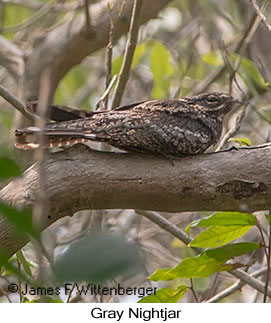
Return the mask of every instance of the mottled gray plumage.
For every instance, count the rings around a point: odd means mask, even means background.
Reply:
[[[105,142],[115,147],[128,151],[134,151],[171,156],[178,156],[203,153],[208,147],[218,142],[222,131],[223,118],[232,108],[234,103],[238,102],[228,95],[223,93],[207,93],[192,97],[176,100],[158,100],[146,101],[120,107],[112,111],[94,112],[74,110],[64,107],[63,116],[59,116],[61,108],[57,106],[50,106],[51,119],[58,121],[47,124],[45,133],[46,137],[46,147],[65,146],[75,143],[90,140]],[[24,149],[36,148],[38,145],[35,132],[40,131],[34,127],[16,130],[16,147]],[[32,105],[32,110],[36,109]]]

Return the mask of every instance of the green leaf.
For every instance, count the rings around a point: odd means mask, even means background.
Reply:
[[[167,269],[159,269],[153,274],[148,278],[155,281],[166,281],[178,278],[188,278],[205,277],[213,274],[220,271],[228,271],[232,269],[234,265],[229,265],[225,264],[226,261],[235,257],[256,250],[261,246],[257,243],[237,243],[235,244],[227,245],[222,247],[204,251],[203,253],[196,257],[192,257],[184,259],[180,264],[173,268]]]
[[[38,240],[40,236],[38,231],[33,227],[32,222],[31,210],[27,209],[19,210],[4,203],[0,201],[0,214],[6,218],[14,227],[17,231],[19,231],[21,235],[25,234],[29,234],[30,235],[34,238]]]
[[[265,215],[266,218],[270,226],[271,224],[271,214],[267,214],[269,215]]]
[[[16,255],[18,259],[22,265],[26,273],[31,277],[33,277],[32,274],[32,273],[29,263],[24,256],[23,252],[20,249],[16,254]]]
[[[208,53],[207,53],[202,56],[202,61],[210,65],[217,67],[222,66],[224,64],[222,56],[220,52],[218,51],[212,51]]]
[[[81,65],[77,65],[70,70],[60,82],[55,94],[55,101],[59,104],[64,104],[67,100],[67,95],[71,98],[75,95],[78,90],[86,83],[90,73],[90,69],[86,67],[82,67]]]
[[[193,247],[209,248],[221,246],[230,242],[240,237],[250,230],[253,226],[212,226],[212,227],[204,231],[198,235],[195,239],[190,242],[188,246]]]
[[[227,141],[231,142],[229,141],[233,141],[237,143],[242,147],[243,146],[251,146],[251,142],[250,139],[246,138],[231,138]]]
[[[66,253],[59,257],[53,265],[53,269],[59,281],[72,281],[70,282],[85,281],[100,282],[117,276],[126,272],[131,269],[138,269],[137,265],[140,264],[139,256],[136,248],[132,245],[128,244],[120,238],[104,232],[93,232],[82,239],[72,244]]]
[[[12,4],[3,8],[4,12],[3,19],[3,27],[8,27],[20,24],[30,18],[34,11],[22,6],[18,6],[14,4],[12,6]],[[5,34],[5,36],[9,36],[7,38],[11,39],[10,34]],[[14,34],[14,33],[15,32],[11,33]]]
[[[4,156],[5,157],[0,157],[0,179],[7,179],[7,178],[19,176],[21,172],[20,168],[16,163],[15,161],[9,158]]]
[[[170,83],[170,77],[174,74],[174,69],[170,61],[172,60],[171,54],[163,44],[157,41],[155,41],[152,47],[150,58],[150,66],[153,77],[154,84],[153,93],[152,93],[154,98],[161,98],[167,96],[169,91]]]
[[[258,69],[252,61],[247,58],[243,57],[240,61],[240,67],[238,71],[238,72],[247,84],[249,86],[251,86],[251,81],[252,81],[259,87],[263,89],[267,90],[269,85],[264,79],[260,73]],[[236,54],[232,54],[233,61],[237,61],[240,57],[240,56]]]
[[[188,234],[191,227],[200,227],[223,226],[250,226],[257,225],[257,221],[255,216],[251,214],[247,213],[235,212],[217,212],[207,217],[196,220],[192,222],[187,226],[186,230],[187,234]]]
[[[23,281],[28,282],[26,283],[30,284],[34,282],[31,282],[29,278],[23,273],[11,262],[13,262],[13,258],[12,260],[8,260],[4,265],[3,267],[4,269],[3,271],[5,276],[12,275],[14,275],[21,279]],[[1,262],[1,258],[0,260]]]
[[[112,65],[112,72],[111,70],[112,75],[115,75],[120,73],[121,68],[123,61],[123,55],[122,55],[118,57],[113,60]]]
[[[131,68],[134,69],[135,67],[140,61],[146,52],[147,48],[147,44],[145,43],[142,43],[138,44],[135,50],[134,54]]]
[[[181,286],[180,286],[176,289],[168,288],[164,288],[156,291],[156,292],[157,293],[146,296],[137,302],[140,303],[174,303],[178,302],[186,292],[188,289],[188,287],[183,285]]]
[[[7,110],[9,111],[5,110],[0,110],[0,119],[3,126],[9,129],[11,128],[13,124],[13,120],[14,116],[12,112],[13,111]]]
[[[131,69],[134,69],[136,66],[140,61],[144,55],[147,49],[147,45],[146,43],[142,43],[138,45],[137,46],[134,53]],[[119,74],[120,72],[124,57],[125,56],[121,55],[113,60],[112,65],[112,69],[111,73],[112,75]]]

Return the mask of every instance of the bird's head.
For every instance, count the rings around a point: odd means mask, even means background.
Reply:
[[[188,104],[194,105],[195,109],[199,109],[203,111],[217,112],[217,113],[221,115],[225,115],[227,113],[232,109],[234,104],[241,104],[243,103],[235,99],[231,96],[225,93],[214,92],[212,93],[206,93],[198,95],[188,98],[186,98]]]

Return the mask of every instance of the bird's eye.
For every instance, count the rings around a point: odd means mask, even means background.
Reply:
[[[218,102],[218,98],[215,96],[209,96],[207,99],[207,101],[211,103]]]

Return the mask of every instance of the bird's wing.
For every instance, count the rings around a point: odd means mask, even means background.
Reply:
[[[47,112],[48,119],[51,120],[59,122],[73,120],[89,117],[96,113],[98,113],[86,110],[82,110],[76,109],[66,106],[52,104],[48,104],[47,107],[48,111]],[[26,109],[25,109],[29,114],[33,115],[37,115],[38,101],[30,101],[26,103]]]
[[[114,111],[128,111],[133,109],[138,106],[143,106],[144,104],[145,103],[150,101],[146,101],[146,100],[144,101],[139,101],[134,103],[121,106],[114,109]]]
[[[171,114],[177,113],[179,114],[183,112],[186,113],[190,110],[191,110],[191,107],[187,105],[187,104],[186,100],[182,99],[173,99],[169,100],[152,100],[136,102],[132,104],[119,107],[113,111],[131,111],[131,110],[139,112],[141,111],[156,112],[167,112]]]

